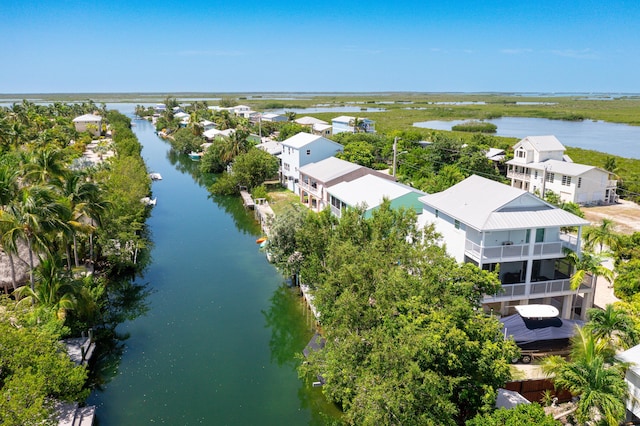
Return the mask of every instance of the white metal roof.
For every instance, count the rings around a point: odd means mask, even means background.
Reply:
[[[550,173],[557,173],[569,176],[579,176],[593,169],[597,169],[597,167],[593,166],[570,162],[555,160],[546,160],[546,161],[535,163],[529,163],[524,166],[534,170],[546,170]],[[513,164],[522,166],[522,163],[510,159],[507,164]]]
[[[319,140],[323,140],[328,143],[333,144],[337,146],[342,147],[342,145],[321,136],[315,135],[305,132],[301,132],[281,142],[285,146],[294,148],[299,149],[311,143]]]
[[[332,125],[326,124],[313,124],[312,127],[314,131],[316,131],[321,132],[332,128]]]
[[[392,201],[411,192],[421,193],[419,191],[407,186],[373,175],[366,175],[352,181],[346,182],[342,182],[328,188],[327,192],[331,195],[339,199],[348,205],[354,207],[365,203],[367,210],[371,209],[380,205],[385,197]]]
[[[444,191],[434,194],[429,194],[420,198],[421,202],[454,218],[480,231],[518,229],[523,229],[535,227],[576,226],[588,225],[589,222],[570,213],[548,204],[534,195],[522,190],[488,179],[473,175],[463,181]]]
[[[102,117],[98,115],[92,114],[85,114],[75,118],[71,121],[76,122],[92,122],[101,121]]]
[[[299,168],[300,173],[307,175],[321,182],[327,182],[351,172],[362,168],[362,166],[334,157],[329,157],[329,158],[313,163],[304,166]]]
[[[316,118],[314,117],[306,116],[296,119],[295,121],[297,124],[304,125],[324,124],[328,124],[327,122]]]
[[[535,150],[539,152],[546,151],[565,151],[565,148],[559,140],[553,135],[546,135],[544,136],[528,136],[523,139],[516,144],[514,148],[524,143],[528,142],[532,145]]]

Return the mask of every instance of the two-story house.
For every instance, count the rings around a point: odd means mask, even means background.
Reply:
[[[310,129],[312,134],[313,134],[325,137],[330,137],[332,134],[333,127],[325,121],[312,117],[308,116],[304,116],[295,120],[295,123]]]
[[[333,156],[338,152],[342,151],[342,145],[323,137],[303,132],[301,132],[281,142],[282,152],[280,155],[281,161],[280,179],[282,184],[295,193],[299,194],[299,170],[302,166],[320,161]]]
[[[487,310],[498,311],[504,315],[513,314],[513,306],[533,303],[550,304],[558,308],[563,318],[570,319],[578,312],[583,319],[587,309],[592,307],[595,290],[586,282],[577,291],[570,288],[571,264],[566,260],[565,247],[579,254],[582,226],[590,225],[588,221],[547,203],[529,192],[478,176],[472,176],[444,191],[423,196],[420,200],[424,206],[418,222],[423,226],[433,223],[448,253],[460,262],[470,262],[482,269],[492,271],[499,270],[499,277],[502,283],[502,292],[485,296],[483,302]]]
[[[329,188],[341,182],[348,182],[369,174],[375,175],[388,180],[395,181],[395,178],[386,173],[378,171],[334,157],[331,157],[315,163],[308,164],[299,168],[299,173],[300,201],[314,211],[319,212],[329,205],[329,201],[328,188]]]
[[[77,132],[81,132],[88,131],[95,136],[99,136],[102,131],[102,117],[98,115],[92,114],[84,114],[73,119],[74,126]]]
[[[358,132],[371,133],[375,133],[375,122],[367,118],[363,118],[348,116],[340,116],[332,119],[332,128],[333,134],[336,134],[344,132],[356,133]]]
[[[335,216],[340,217],[344,208],[364,207],[364,216],[369,217],[387,198],[391,203],[391,208],[401,208],[414,209],[418,215],[422,212],[422,205],[419,199],[426,194],[414,188],[374,174],[367,174],[354,180],[341,182],[326,188],[328,194],[331,211]]]
[[[528,136],[514,145],[514,158],[507,162],[507,177],[511,179],[511,186],[543,196],[550,190],[559,195],[561,201],[577,203],[583,205],[591,204],[612,203],[617,201],[616,187],[617,183],[612,173],[597,167],[574,163],[564,154],[565,148],[555,136]]]

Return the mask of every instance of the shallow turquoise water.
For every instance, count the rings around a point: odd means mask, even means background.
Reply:
[[[150,170],[161,173],[164,179],[153,184],[153,196],[159,199],[148,222],[154,244],[151,264],[139,282],[146,283],[152,292],[147,298],[149,309],[147,314],[119,326],[117,332],[130,334],[119,363],[112,367],[113,378],[90,396],[88,403],[97,405],[99,425],[135,425],[155,423],[174,425],[208,424],[213,425],[268,425],[325,423],[325,415],[335,416],[335,408],[327,404],[318,389],[310,388],[297,377],[296,358],[312,335],[311,319],[294,290],[282,286],[283,280],[255,244],[260,230],[236,198],[211,199],[205,187],[197,183],[189,173],[191,161],[169,153],[169,145],[156,137],[150,123],[136,120],[134,130],[144,147],[143,156]]]

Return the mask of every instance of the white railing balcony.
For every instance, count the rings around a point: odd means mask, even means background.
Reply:
[[[536,299],[546,297],[564,296],[574,294],[575,290],[571,290],[570,281],[567,277],[567,279],[561,279],[535,282],[529,283],[503,284],[501,291],[496,294],[484,296],[483,303],[488,303],[517,300],[525,299]],[[589,291],[592,287],[586,279],[580,287],[580,292]]]
[[[518,172],[512,170],[508,170],[507,173],[507,177],[510,178],[518,180],[523,181],[529,182],[531,179],[530,175],[526,173]]]
[[[472,241],[466,239],[465,246],[465,254],[471,258],[482,263],[494,263],[506,261],[511,261],[529,258],[529,244],[521,244],[515,245],[508,241],[503,242],[500,246],[483,247]],[[545,258],[564,257],[563,247],[569,246],[569,243],[564,241],[557,241],[555,242],[535,243],[534,245],[532,258],[536,258],[540,259]]]
[[[615,188],[617,185],[617,180],[608,180],[607,183],[607,188]]]
[[[300,187],[309,193],[317,197],[321,197],[320,196],[321,191],[316,184],[315,186],[312,184],[306,183],[300,180],[299,185]]]
[[[330,206],[332,214],[339,218],[341,217],[341,209],[338,208],[332,205]]]

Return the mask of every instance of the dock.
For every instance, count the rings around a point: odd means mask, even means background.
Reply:
[[[251,196],[249,192],[246,190],[241,190],[240,193],[243,203],[245,207],[250,209],[254,209],[255,205],[254,201]]]
[[[88,334],[82,333],[81,337],[63,339],[65,340],[61,341],[65,344],[67,353],[70,359],[77,365],[87,365],[93,355],[96,345],[93,339],[93,335],[92,330],[89,330]]]
[[[319,322],[320,314],[317,309],[314,304],[314,297],[311,293],[309,286],[300,282],[300,289],[303,297],[309,307],[315,318],[317,323],[318,320]]]

